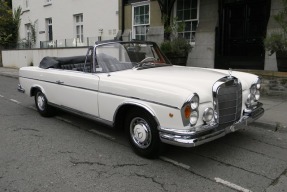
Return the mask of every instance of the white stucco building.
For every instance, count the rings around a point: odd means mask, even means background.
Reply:
[[[117,36],[119,25],[119,5],[118,0],[41,0],[13,0],[13,10],[20,6],[22,8],[21,23],[19,33],[21,41],[26,43],[33,39],[32,32],[33,25],[35,29],[36,43],[31,47],[35,48],[56,47],[67,47],[91,45],[95,43],[101,35],[102,40],[112,39]]]

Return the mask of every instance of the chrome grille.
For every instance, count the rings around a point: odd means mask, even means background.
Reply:
[[[215,88],[216,92],[214,93],[215,99],[214,97],[215,103],[215,109],[217,113],[217,120],[219,124],[221,124],[232,123],[240,119],[242,107],[242,90],[241,85],[236,78],[232,78],[232,79],[226,77],[220,80],[221,84],[219,85],[217,84],[218,87]]]

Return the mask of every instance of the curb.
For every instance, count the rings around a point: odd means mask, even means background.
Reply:
[[[18,79],[19,76],[17,75],[11,74],[0,72],[0,76],[3,76],[13,78]]]
[[[283,123],[275,122],[268,122],[260,121],[256,121],[249,124],[249,125],[260,128],[273,131],[276,132],[279,130],[286,129],[287,127],[287,125],[281,124]]]

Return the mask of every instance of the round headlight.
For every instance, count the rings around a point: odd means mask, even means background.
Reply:
[[[199,99],[198,95],[193,95],[191,99],[190,100],[190,105],[193,110],[198,108],[199,104]]]
[[[198,112],[197,111],[193,111],[190,116],[190,123],[191,125],[195,125],[197,123],[198,117]]]
[[[209,122],[213,119],[214,115],[214,110],[211,108],[206,108],[203,114],[203,121],[207,123],[208,122]]]

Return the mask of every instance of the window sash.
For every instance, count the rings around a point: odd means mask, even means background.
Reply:
[[[75,29],[76,39],[77,43],[82,43],[84,42],[83,27],[83,14],[77,14],[79,15],[74,15],[75,21]]]
[[[185,23],[185,27],[183,31],[184,32],[178,32],[178,35],[190,41],[190,42],[194,42],[195,40],[196,31],[199,19],[199,0],[177,0],[176,5],[175,13],[179,21],[179,22],[183,22]]]
[[[133,25],[133,29],[132,34],[133,38],[137,39],[138,40],[146,40],[146,36],[150,23],[150,5],[148,4],[142,4],[138,5],[135,5],[132,7],[133,11],[132,17],[133,21],[132,20]]]

